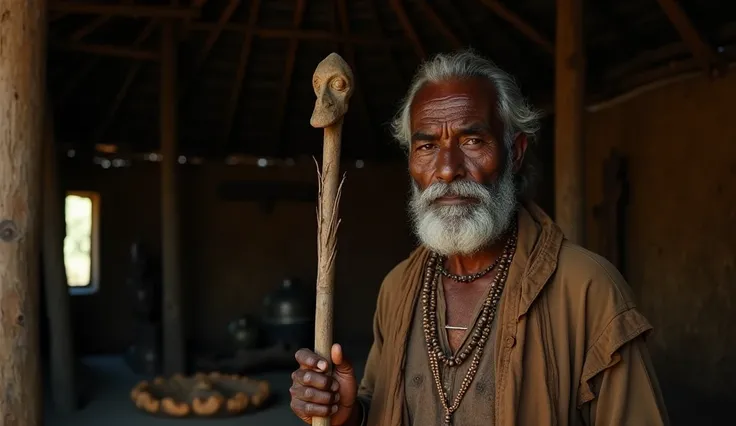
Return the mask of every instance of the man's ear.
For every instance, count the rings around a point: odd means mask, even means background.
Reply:
[[[514,135],[513,154],[513,171],[518,172],[522,166],[525,153],[528,146],[528,139],[526,133],[521,132]]]

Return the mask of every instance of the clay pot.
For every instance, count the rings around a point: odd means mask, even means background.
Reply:
[[[269,345],[281,345],[291,348],[296,348],[313,345],[314,325],[314,310],[315,302],[314,295],[294,280],[290,279],[284,279],[278,288],[264,298],[262,321]]]

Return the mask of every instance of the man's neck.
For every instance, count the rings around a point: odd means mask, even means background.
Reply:
[[[502,233],[502,236],[484,248],[472,254],[463,254],[449,255],[446,261],[445,268],[450,272],[457,275],[470,275],[482,271],[494,262],[502,255],[511,230]]]

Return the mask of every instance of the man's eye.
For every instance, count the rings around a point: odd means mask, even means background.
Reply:
[[[417,148],[417,150],[428,150],[433,148],[434,146],[431,144],[422,144],[424,145],[419,145]]]
[[[478,138],[468,138],[467,140],[466,138],[465,144],[474,145],[479,144],[483,142],[482,139]]]

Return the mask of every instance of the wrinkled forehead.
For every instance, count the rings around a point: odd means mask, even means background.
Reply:
[[[410,107],[410,120],[413,128],[446,122],[455,122],[455,124],[467,124],[467,122],[483,122],[495,128],[500,125],[497,107],[497,94],[494,86],[488,82],[478,79],[463,79],[451,80],[435,83],[428,83],[417,92]]]

